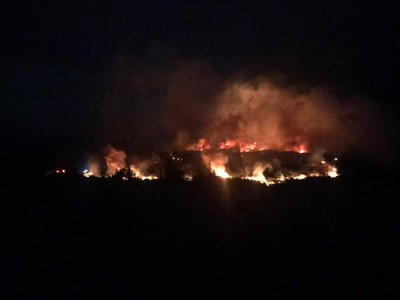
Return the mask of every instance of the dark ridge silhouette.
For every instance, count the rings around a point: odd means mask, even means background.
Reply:
[[[187,298],[242,295],[246,297],[280,298],[285,297],[314,296],[325,299],[352,298],[386,298],[399,292],[397,282],[399,277],[398,242],[398,180],[388,172],[373,177],[374,171],[355,177],[349,175],[333,178],[310,178],[300,181],[290,180],[282,184],[267,187],[260,183],[239,179],[225,180],[211,176],[199,176],[188,182],[174,177],[153,181],[132,179],[122,180],[116,176],[109,178],[85,178],[77,174],[70,174],[3,180],[0,187],[2,233],[1,238],[1,293],[3,299],[39,298],[44,299],[66,299],[104,296],[115,299],[169,296]]]

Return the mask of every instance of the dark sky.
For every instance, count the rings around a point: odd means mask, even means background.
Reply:
[[[3,5],[0,17],[3,43],[1,50],[1,133],[4,147],[28,147],[45,145],[48,153],[67,149],[78,152],[83,146],[96,147],[107,142],[100,129],[105,101],[114,82],[115,66],[131,61],[142,61],[155,67],[170,59],[204,61],[223,77],[240,70],[255,76],[265,73],[280,72],[296,83],[314,84],[331,83],[339,86],[349,94],[361,95],[384,106],[395,107],[398,97],[399,52],[400,48],[398,18],[398,7],[394,1],[238,1],[148,1],[110,1],[103,3],[96,1],[11,1]],[[139,106],[158,107],[157,101],[141,97]]]

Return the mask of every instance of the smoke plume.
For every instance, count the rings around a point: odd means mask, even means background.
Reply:
[[[169,60],[156,65],[135,61],[126,64],[119,63],[114,71],[113,80],[108,98],[104,105],[105,125],[111,143],[119,145],[131,154],[137,151],[170,151],[176,149],[193,149],[197,147],[222,148],[236,147],[246,151],[260,149],[302,151],[312,152],[323,151],[340,154],[347,153],[362,153],[371,158],[389,157],[391,150],[390,139],[383,110],[373,103],[359,97],[339,98],[326,88],[316,86],[301,90],[294,85],[277,84],[273,77],[259,76],[255,78],[238,79],[233,76],[220,76],[206,63],[198,61]]]

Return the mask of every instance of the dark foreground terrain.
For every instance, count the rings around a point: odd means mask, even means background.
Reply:
[[[85,296],[90,299],[102,296],[111,299],[133,299],[152,296],[194,298],[198,296],[211,298],[236,296],[244,299],[316,296],[323,299],[364,298],[387,299],[399,293],[399,255],[398,236],[400,227],[398,206],[399,182],[391,173],[366,171],[341,176],[335,179],[315,178],[268,187],[250,181],[207,178],[191,181],[122,181],[114,179],[83,178],[79,176],[50,176],[26,179],[3,180],[0,187],[1,205],[1,299],[75,299]]]

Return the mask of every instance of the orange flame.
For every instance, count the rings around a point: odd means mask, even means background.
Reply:
[[[232,176],[228,173],[226,169],[226,165],[228,162],[229,158],[221,153],[217,153],[213,155],[202,155],[203,162],[204,162],[207,167],[211,172],[212,173],[219,177],[224,178],[232,178]]]

